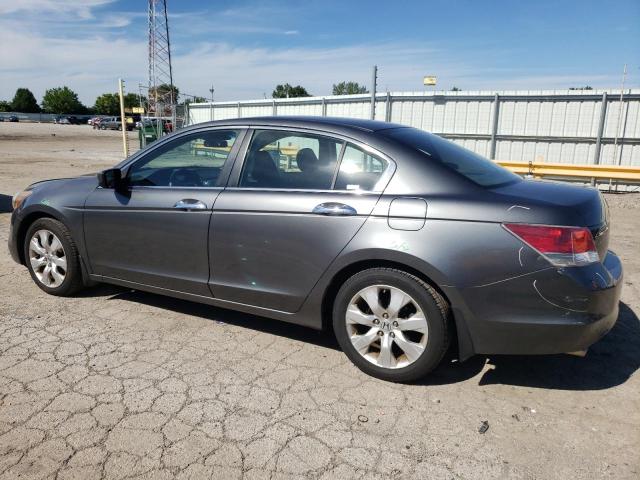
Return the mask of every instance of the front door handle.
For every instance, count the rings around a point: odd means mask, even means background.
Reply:
[[[187,211],[200,210],[207,210],[207,205],[204,203],[196,199],[191,199],[183,199],[179,201],[175,204],[173,208],[175,209]]]
[[[352,207],[348,205],[340,203],[334,202],[329,202],[325,203],[322,203],[316,206],[312,211],[312,213],[321,215],[334,216],[353,216],[357,215],[357,211]]]

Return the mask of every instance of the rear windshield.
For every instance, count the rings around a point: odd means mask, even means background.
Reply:
[[[408,127],[383,130],[381,133],[421,152],[433,160],[439,162],[477,184],[484,187],[494,187],[520,180],[519,176],[491,161],[454,143],[437,136],[418,129]]]

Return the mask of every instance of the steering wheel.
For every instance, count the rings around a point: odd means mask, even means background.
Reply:
[[[195,172],[187,168],[178,168],[180,169],[173,170],[169,178],[169,186],[187,187],[202,186],[203,182],[201,177]]]

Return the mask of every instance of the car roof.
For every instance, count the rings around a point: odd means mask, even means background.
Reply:
[[[394,128],[402,128],[407,126],[374,120],[337,117],[305,116],[266,116],[264,117],[249,117],[208,122],[195,124],[193,127],[213,126],[233,126],[237,125],[242,126],[261,126],[292,127],[309,128],[330,131],[338,133],[348,131],[355,131],[372,133],[377,131]]]

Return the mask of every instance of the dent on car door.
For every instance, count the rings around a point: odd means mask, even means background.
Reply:
[[[214,207],[211,233],[211,288],[215,297],[224,300],[288,312],[297,311],[321,275],[362,226],[380,196],[380,181],[390,162],[365,152],[362,148],[339,139],[306,132],[266,129],[254,131],[246,152],[244,165],[235,166],[231,182],[237,176],[236,186],[222,192]]]
[[[126,187],[120,190],[98,188],[90,194],[85,205],[84,220],[85,239],[92,273],[105,277],[205,296],[211,295],[208,285],[209,275],[208,234],[212,207],[228,177],[232,161],[238,148],[236,142],[243,131],[227,129],[223,130],[206,130],[177,137],[151,150],[126,168]]]

